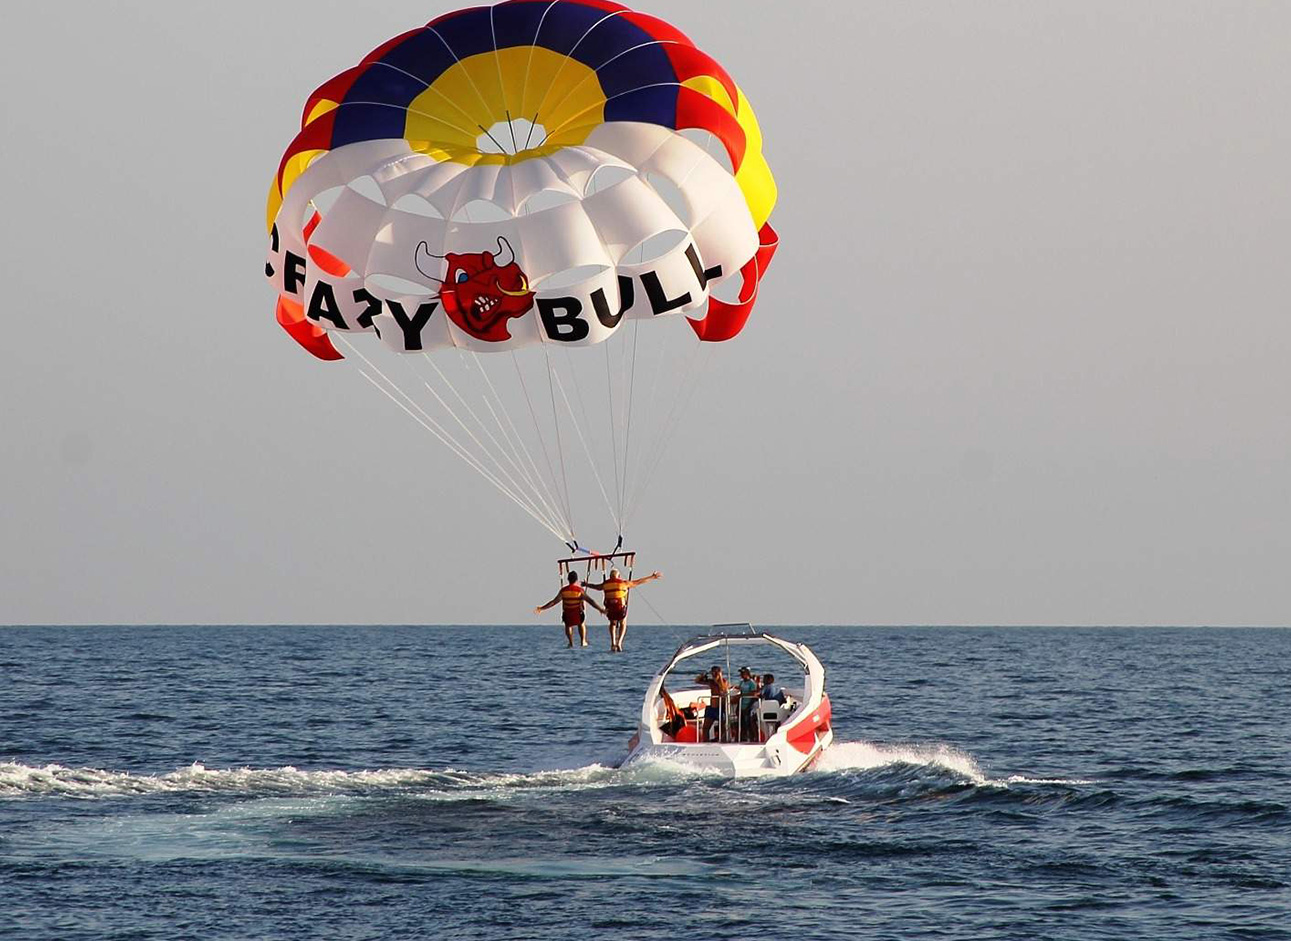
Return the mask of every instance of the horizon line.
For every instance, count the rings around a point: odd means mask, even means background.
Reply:
[[[275,621],[251,622],[17,622],[0,624],[0,629],[47,628],[257,628],[351,628],[374,627],[390,628],[405,627],[432,628],[525,628],[542,629],[552,626],[546,623],[490,622],[370,622],[348,621],[339,622]],[[904,629],[1181,629],[1214,629],[1229,630],[1252,629],[1284,630],[1291,629],[1291,624],[1232,623],[1228,624],[1112,623],[980,623],[958,622],[932,623],[855,623],[833,622],[796,623],[785,622],[754,624],[757,629],[804,628]],[[654,623],[639,625],[642,629],[663,627],[708,629],[715,625],[704,622],[686,623],[678,622],[665,624]]]

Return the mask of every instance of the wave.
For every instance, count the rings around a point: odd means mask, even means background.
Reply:
[[[971,755],[944,744],[916,745],[887,745],[862,741],[836,742],[824,751],[813,769],[820,772],[865,771],[900,765],[928,766],[940,769],[963,778],[969,783],[984,784],[987,780],[976,761]]]
[[[621,770],[609,758],[580,767],[529,772],[476,772],[453,769],[301,770],[291,766],[275,768],[208,768],[199,761],[167,773],[149,774],[49,764],[39,767],[16,763],[0,763],[0,798],[59,796],[77,798],[140,796],[158,794],[274,797],[371,796],[402,793],[423,797],[501,796],[513,792],[675,784],[698,778],[720,777],[716,772],[669,760],[643,761]],[[1076,779],[1011,776],[1000,780],[988,778],[971,755],[944,744],[890,745],[859,741],[836,743],[822,753],[812,772],[825,774],[903,768],[928,768],[968,785],[1006,788],[1014,784],[1047,785],[1079,785],[1093,782]]]
[[[596,764],[577,769],[546,771],[527,774],[481,773],[453,770],[392,769],[351,771],[335,770],[304,771],[291,766],[268,769],[209,769],[199,762],[165,774],[142,774],[90,768],[71,768],[56,764],[35,767],[16,763],[0,763],[0,796],[47,796],[102,797],[160,794],[220,794],[270,796],[324,796],[344,794],[361,795],[404,791],[424,793],[528,787],[564,787],[592,783],[616,774],[613,769]]]
[[[1015,775],[997,779],[988,777],[973,756],[952,746],[940,743],[914,745],[908,744],[883,744],[864,741],[836,742],[824,751],[812,770],[819,772],[867,771],[898,766],[924,767],[949,774],[967,784],[985,787],[1007,788],[1013,784],[1078,786],[1097,783],[1088,779],[1034,777]]]

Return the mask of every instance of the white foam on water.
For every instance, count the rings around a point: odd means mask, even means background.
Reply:
[[[91,768],[72,768],[52,763],[38,768],[18,763],[0,763],[0,797],[60,796],[86,798],[168,794],[199,794],[264,797],[309,797],[407,792],[416,797],[448,799],[478,796],[503,797],[539,790],[576,790],[627,784],[659,783],[688,776],[686,767],[649,766],[623,771],[597,763],[571,769],[558,769],[524,773],[486,773],[455,770],[394,769],[350,771],[336,770],[303,771],[294,767],[211,769],[198,762],[165,774],[140,774]]]
[[[826,749],[813,767],[814,771],[833,772],[848,770],[869,770],[898,765],[927,766],[935,767],[959,776],[974,784],[985,784],[988,780],[972,756],[945,744],[910,745],[889,745],[860,741],[850,742],[835,742]]]
[[[900,765],[923,766],[943,770],[961,778],[967,783],[979,786],[1005,788],[1015,784],[1042,785],[1085,785],[1097,783],[1091,780],[1070,778],[1048,778],[1014,775],[1001,779],[988,778],[972,755],[948,745],[940,743],[918,745],[898,744],[883,744],[861,741],[850,742],[836,742],[826,749],[813,767],[813,771],[832,772],[851,770],[868,770]]]
[[[164,793],[253,794],[257,796],[323,795],[409,789],[442,791],[550,784],[573,783],[590,778],[603,769],[595,765],[566,772],[540,772],[536,774],[484,774],[454,770],[391,769],[350,771],[336,770],[303,771],[290,766],[267,769],[209,769],[199,762],[164,774],[149,775],[90,768],[70,768],[56,764],[35,767],[12,763],[0,763],[0,796],[29,795],[52,795],[98,797]]]
[[[1020,775],[1012,775],[1000,782],[989,782],[994,784],[1003,783],[1004,785],[1013,784],[1056,785],[1090,785],[1099,783],[1094,779],[1062,778],[1036,778]]]
[[[621,786],[666,784],[706,777],[722,777],[719,771],[669,759],[640,760],[622,769],[594,763],[582,767],[521,773],[490,773],[455,770],[395,769],[349,771],[335,770],[303,771],[293,767],[210,769],[198,762],[165,774],[144,774],[48,764],[38,768],[18,763],[0,763],[0,798],[55,796],[79,798],[101,798],[163,794],[219,795],[276,798],[378,795],[384,793],[406,793],[417,798],[449,800],[486,796],[499,799],[540,791],[569,791]],[[1011,785],[1084,785],[1096,782],[1080,779],[1030,777],[1017,774],[1003,779],[988,779],[972,756],[945,744],[889,745],[861,741],[836,743],[824,751],[812,770],[820,772],[861,771],[903,765],[940,769],[974,785],[1007,788]]]
[[[700,778],[723,778],[722,772],[712,766],[688,761],[681,757],[666,757],[652,755],[638,757],[623,766],[618,772],[625,782],[646,784],[671,783]]]

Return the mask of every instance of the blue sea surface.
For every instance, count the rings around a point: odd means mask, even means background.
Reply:
[[[668,763],[618,770],[648,679],[694,629],[633,625],[625,655],[610,655],[602,629],[592,633],[593,648],[566,650],[558,627],[174,627],[12,628],[0,633],[0,936],[31,939],[311,938],[350,939],[792,938],[797,939],[1291,939],[1291,630],[1058,628],[775,628],[775,634],[810,643],[827,666],[837,739],[816,770],[789,779],[728,781]]]

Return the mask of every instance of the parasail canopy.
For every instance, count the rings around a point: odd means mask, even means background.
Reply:
[[[281,159],[267,200],[270,249],[264,271],[278,293],[277,319],[292,337],[321,360],[341,359],[338,342],[362,358],[365,376],[422,424],[425,417],[493,474],[493,481],[571,545],[575,543],[568,497],[558,513],[560,480],[541,480],[540,462],[525,459],[518,429],[496,415],[500,436],[483,441],[472,420],[486,423],[442,372],[441,350],[482,363],[478,355],[541,347],[551,392],[551,430],[561,438],[562,414],[558,406],[550,351],[603,345],[630,324],[684,315],[699,342],[728,340],[743,330],[777,241],[768,220],[777,196],[756,118],[744,94],[722,67],[666,22],[604,0],[510,0],[447,14],[380,45],[354,66],[322,84],[305,102],[301,127]],[[367,332],[398,353],[425,353],[452,393],[436,397],[460,428],[432,419],[375,363],[342,337]],[[633,402],[639,344],[633,327],[630,369],[625,347],[617,370],[606,350],[607,397]],[[634,412],[609,406],[618,492],[631,454],[629,437],[613,427]],[[568,409],[564,439],[580,441],[593,464],[592,449],[567,389],[561,384]],[[507,403],[492,382],[489,410]],[[619,496],[616,524],[622,536],[625,496]],[[451,407],[455,395],[471,416]],[[531,413],[533,401],[517,364]]]

